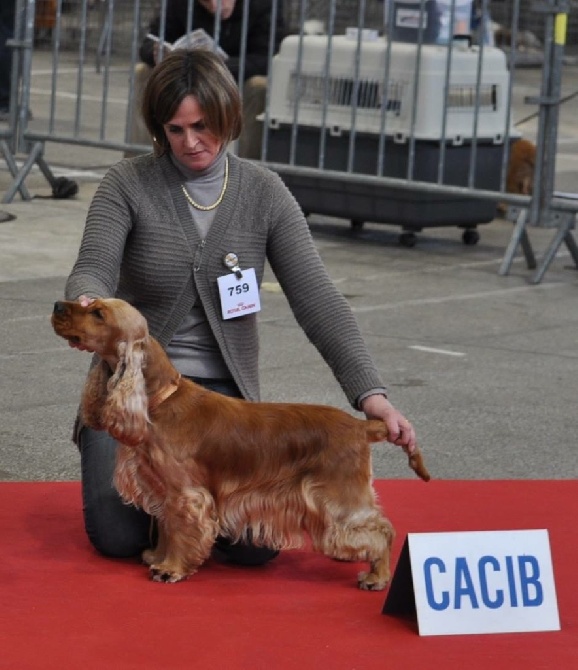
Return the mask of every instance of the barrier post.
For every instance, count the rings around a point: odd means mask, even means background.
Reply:
[[[32,49],[32,41],[26,38],[26,19],[29,14],[29,4],[34,4],[34,0],[16,0],[15,14],[14,37],[7,41],[7,45],[13,50],[11,80],[9,123],[8,133],[3,134],[0,143],[0,152],[4,158],[12,177],[16,179],[18,172],[15,156],[21,146],[20,125],[23,117],[20,99],[22,91],[25,87],[22,83],[23,59],[23,53],[25,49]],[[6,203],[11,201],[17,191],[24,200],[31,200],[31,195],[22,180],[17,180],[4,196],[1,202]],[[34,20],[34,7],[32,7],[32,24]],[[28,114],[28,106],[24,111],[27,120]]]
[[[556,232],[541,261],[531,279],[531,283],[539,283],[556,254],[560,246],[565,243],[578,268],[578,247],[571,232],[575,226],[576,210],[560,212],[556,206],[556,201],[565,196],[554,191],[559,113],[561,98],[561,85],[563,60],[567,29],[567,15],[569,7],[567,0],[542,0],[531,7],[534,11],[546,15],[545,30],[544,63],[540,96],[529,96],[525,98],[525,103],[540,105],[537,143],[537,155],[542,159],[536,161],[532,198],[528,210],[522,210],[517,216],[516,224],[499,271],[500,276],[508,274],[517,249],[521,244],[529,269],[536,268],[534,256],[529,238],[526,231],[528,225],[543,227],[556,227]],[[578,199],[578,195],[574,198],[566,196],[570,200]]]

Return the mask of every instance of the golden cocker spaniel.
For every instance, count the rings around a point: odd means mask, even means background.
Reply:
[[[372,484],[370,443],[386,440],[387,432],[383,421],[358,419],[334,407],[301,404],[250,402],[220,395],[181,377],[158,342],[149,334],[145,318],[129,304],[119,299],[98,299],[87,306],[68,301],[55,302],[51,324],[58,335],[99,355],[101,362],[91,369],[82,395],[81,416],[85,425],[109,432],[119,443],[114,483],[123,499],[144,510],[158,520],[159,536],[157,547],[142,554],[154,581],[176,582],[193,574],[209,556],[218,534],[236,542],[250,539],[254,544],[282,550],[302,546],[305,532],[311,538],[313,548],[335,559],[369,562],[370,570],[358,575],[358,586],[366,590],[384,589],[390,578],[390,550],[395,531],[378,506]],[[417,450],[409,458],[410,466],[426,481],[430,478]]]

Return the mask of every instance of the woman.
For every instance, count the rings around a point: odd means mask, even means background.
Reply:
[[[135,305],[147,319],[151,333],[167,348],[168,355],[182,374],[207,387],[230,396],[259,399],[257,314],[222,319],[218,278],[240,269],[248,278],[252,269],[260,285],[267,259],[301,327],[329,365],[352,405],[370,417],[386,421],[392,442],[412,451],[415,447],[414,429],[387,400],[385,388],[366,348],[349,306],[330,280],[313,243],[304,215],[277,174],[228,153],[227,147],[240,133],[242,113],[237,85],[219,56],[205,50],[176,50],[155,67],[144,94],[142,114],[156,146],[154,153],[122,161],[108,170],[91,203],[78,257],[66,285],[66,297],[87,303],[97,297],[120,297]],[[82,427],[76,432],[81,456],[85,525],[90,539],[99,551],[110,556],[133,556],[149,545],[149,519],[145,513],[123,504],[111,485],[117,444],[107,434]],[[263,564],[277,553],[254,545],[230,546],[222,539],[217,547],[228,560],[246,564]]]

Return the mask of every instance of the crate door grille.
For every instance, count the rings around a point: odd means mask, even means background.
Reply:
[[[382,99],[383,83],[375,79],[364,78],[359,80],[356,88],[356,80],[350,77],[330,77],[326,85],[324,76],[316,75],[291,73],[287,94],[288,101],[292,104],[296,103],[301,107],[310,109],[323,107],[325,100],[328,107],[343,108],[351,108],[355,100],[358,109],[369,110],[380,110],[382,106]],[[401,112],[403,94],[405,87],[405,82],[390,81],[388,88],[389,94],[385,103],[387,112],[399,116]]]

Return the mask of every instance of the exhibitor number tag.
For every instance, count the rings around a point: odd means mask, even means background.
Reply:
[[[217,278],[221,304],[223,319],[230,319],[260,311],[260,300],[259,291],[254,268],[243,269],[240,279],[234,272]]]

